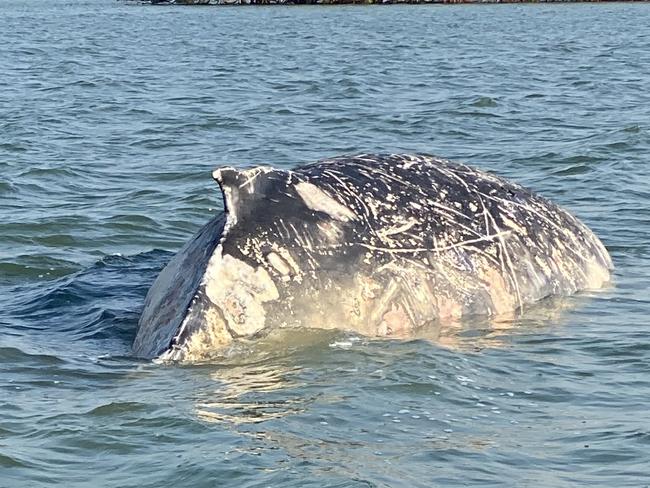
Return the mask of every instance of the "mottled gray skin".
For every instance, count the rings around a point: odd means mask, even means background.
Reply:
[[[360,155],[320,161],[291,171],[261,167],[241,172],[229,167],[213,172],[224,194],[225,214],[215,217],[187,244],[161,273],[148,294],[133,349],[137,356],[193,360],[214,355],[237,339],[255,337],[275,328],[306,327],[347,329],[369,336],[407,336],[428,324],[452,321],[471,315],[502,315],[551,295],[567,295],[586,288],[598,288],[608,280],[612,262],[601,242],[586,226],[564,210],[518,185],[467,166],[426,155]]]

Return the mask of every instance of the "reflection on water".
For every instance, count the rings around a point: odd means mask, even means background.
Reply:
[[[303,412],[314,399],[303,392],[306,382],[305,376],[310,372],[296,359],[302,356],[326,355],[327,345],[339,342],[347,342],[351,337],[339,331],[312,329],[285,329],[275,331],[254,341],[241,343],[225,357],[221,357],[218,363],[210,373],[210,378],[214,383],[214,389],[203,387],[195,401],[195,413],[199,419],[209,422],[225,422],[235,424],[258,423]],[[353,342],[361,339],[355,336],[351,336]]]
[[[308,354],[309,348],[321,350],[325,344],[331,349],[365,349],[377,343],[398,343],[405,340],[430,342],[432,346],[441,347],[451,351],[477,353],[485,350],[508,347],[512,343],[514,334],[526,335],[538,329],[563,327],[568,312],[581,303],[581,297],[553,297],[529,307],[522,313],[490,318],[482,317],[443,326],[433,324],[422,328],[409,338],[389,339],[370,339],[349,333],[311,329],[295,329],[279,330],[255,342],[241,344],[236,352],[231,352],[230,358],[223,358],[217,368],[209,374],[215,389],[203,388],[195,402],[195,414],[200,420],[208,422],[223,422],[237,425],[259,423],[305,412],[314,399],[298,391],[305,387],[305,367],[296,362],[295,354]],[[486,441],[481,439],[467,442],[482,446]]]
[[[443,327],[437,340],[438,345],[454,350],[470,352],[486,349],[507,347],[512,344],[516,336],[523,336],[538,332],[544,332],[557,333],[565,327],[570,324],[571,312],[579,310],[588,303],[589,298],[606,296],[611,293],[611,289],[594,290],[567,297],[548,297],[534,304],[527,306],[525,310],[501,315],[494,317],[477,317]]]
[[[301,370],[300,366],[289,364],[278,358],[269,358],[264,346],[253,353],[257,360],[250,362],[251,358],[244,364],[235,364],[236,357],[219,366],[216,370],[210,373],[210,377],[214,382],[214,390],[204,388],[195,402],[195,413],[199,419],[209,422],[225,422],[236,424],[258,423],[303,411],[309,401],[303,397],[291,394],[291,390],[300,386],[300,382],[295,379]],[[264,360],[259,360],[259,356],[266,356]]]

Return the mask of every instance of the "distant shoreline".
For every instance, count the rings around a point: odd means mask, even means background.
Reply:
[[[540,4],[549,3],[646,3],[649,0],[144,0],[143,3],[155,5],[187,5],[191,6],[210,5],[232,6],[241,5],[347,5],[351,4],[362,5],[416,4],[499,4],[536,3]]]

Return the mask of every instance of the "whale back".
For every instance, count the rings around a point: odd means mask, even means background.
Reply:
[[[427,155],[362,155],[324,160],[291,171],[262,167],[240,171],[227,166],[212,173],[223,193],[225,213],[203,228],[163,271],[147,298],[135,346],[136,353],[149,357],[160,354],[160,346],[166,344],[165,358],[198,359],[241,338],[253,338],[275,328],[310,327],[352,330],[366,335],[406,337],[424,326],[478,314],[493,316],[518,310],[546,296],[570,294],[586,288],[598,288],[608,280],[612,262],[600,240],[574,216],[554,204],[517,184],[468,166]],[[177,292],[167,292],[176,278],[179,284]],[[157,346],[145,347],[152,336]]]

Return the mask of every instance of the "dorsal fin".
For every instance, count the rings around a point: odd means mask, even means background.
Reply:
[[[219,185],[222,192],[224,209],[228,217],[229,223],[234,224],[237,220],[237,210],[240,198],[239,199],[240,186],[244,178],[241,172],[232,167],[223,167],[213,171],[212,175]]]
[[[218,168],[213,171],[212,175],[219,185],[223,194],[224,208],[228,217],[228,221],[232,225],[236,223],[242,205],[244,201],[250,201],[251,198],[259,198],[265,191],[264,185],[266,178],[257,178],[277,170],[267,166],[260,166],[243,170],[239,170],[230,166],[225,167]]]
[[[212,174],[213,178],[217,181],[220,186],[227,185],[231,185],[237,182],[241,179],[241,172],[235,168],[230,166],[226,166],[215,169]]]

